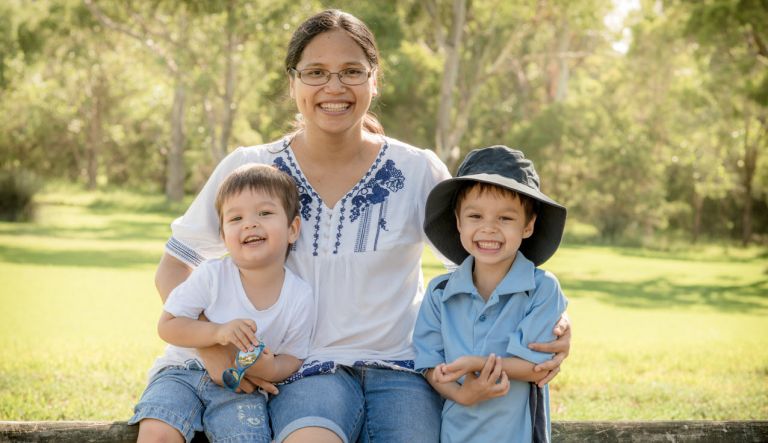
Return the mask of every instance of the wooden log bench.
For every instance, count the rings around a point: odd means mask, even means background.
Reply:
[[[586,442],[726,442],[768,442],[768,421],[562,421],[552,423],[553,442],[577,443]],[[9,442],[56,442],[127,443],[136,441],[138,426],[129,426],[124,422],[55,421],[37,422],[0,421],[0,443]],[[204,435],[198,433],[194,442],[206,442]]]

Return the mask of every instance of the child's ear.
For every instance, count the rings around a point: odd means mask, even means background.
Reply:
[[[288,227],[289,232],[288,233],[288,240],[289,244],[293,244],[298,240],[300,227],[300,217],[296,216],[293,220]]]
[[[534,214],[525,227],[523,231],[523,238],[528,238],[532,235],[534,231],[534,227],[536,219],[536,214]]]

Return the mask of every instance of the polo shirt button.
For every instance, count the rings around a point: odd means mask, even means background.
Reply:
[[[482,322],[484,322],[486,320],[486,316],[487,315],[483,314],[479,317],[479,321]]]

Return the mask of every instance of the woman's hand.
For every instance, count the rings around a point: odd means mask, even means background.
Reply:
[[[241,390],[244,383],[250,387],[250,391],[243,390],[248,393],[253,392],[256,388],[260,388],[271,395],[275,395],[279,394],[279,390],[274,383],[270,382],[256,376],[250,375],[247,371],[241,381]]]
[[[546,343],[533,343],[529,344],[529,348],[536,351],[555,354],[553,358],[534,367],[534,371],[538,372],[542,372],[542,379],[537,382],[538,387],[542,387],[549,382],[561,371],[560,367],[564,359],[568,357],[570,349],[571,331],[571,325],[568,316],[564,313],[556,325],[553,331],[556,338],[554,341]]]

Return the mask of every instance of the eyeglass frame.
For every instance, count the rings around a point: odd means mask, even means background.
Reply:
[[[239,350],[235,358],[235,367],[228,368],[222,372],[222,384],[229,389],[234,392],[238,389],[243,377],[242,376],[246,371],[249,368],[254,365],[262,354],[266,346],[263,342],[260,342],[253,351],[245,352]],[[241,356],[247,354],[255,354],[254,360],[245,366],[240,366],[240,360]],[[237,383],[233,386],[227,383],[225,374],[234,372]]]
[[[349,86],[358,86],[363,84],[370,79],[372,74],[375,72],[376,68],[366,69],[366,76],[364,80],[359,83],[353,84],[346,83],[343,79],[345,77],[341,74],[345,71],[352,69],[361,69],[359,68],[346,68],[336,72],[332,72],[326,69],[320,68],[306,68],[300,70],[294,67],[287,69],[287,72],[297,78],[303,83],[308,86],[323,86],[329,83],[333,74],[336,74],[340,83]],[[302,77],[302,72],[309,70],[325,71],[327,73],[325,82],[318,84],[308,84]]]

